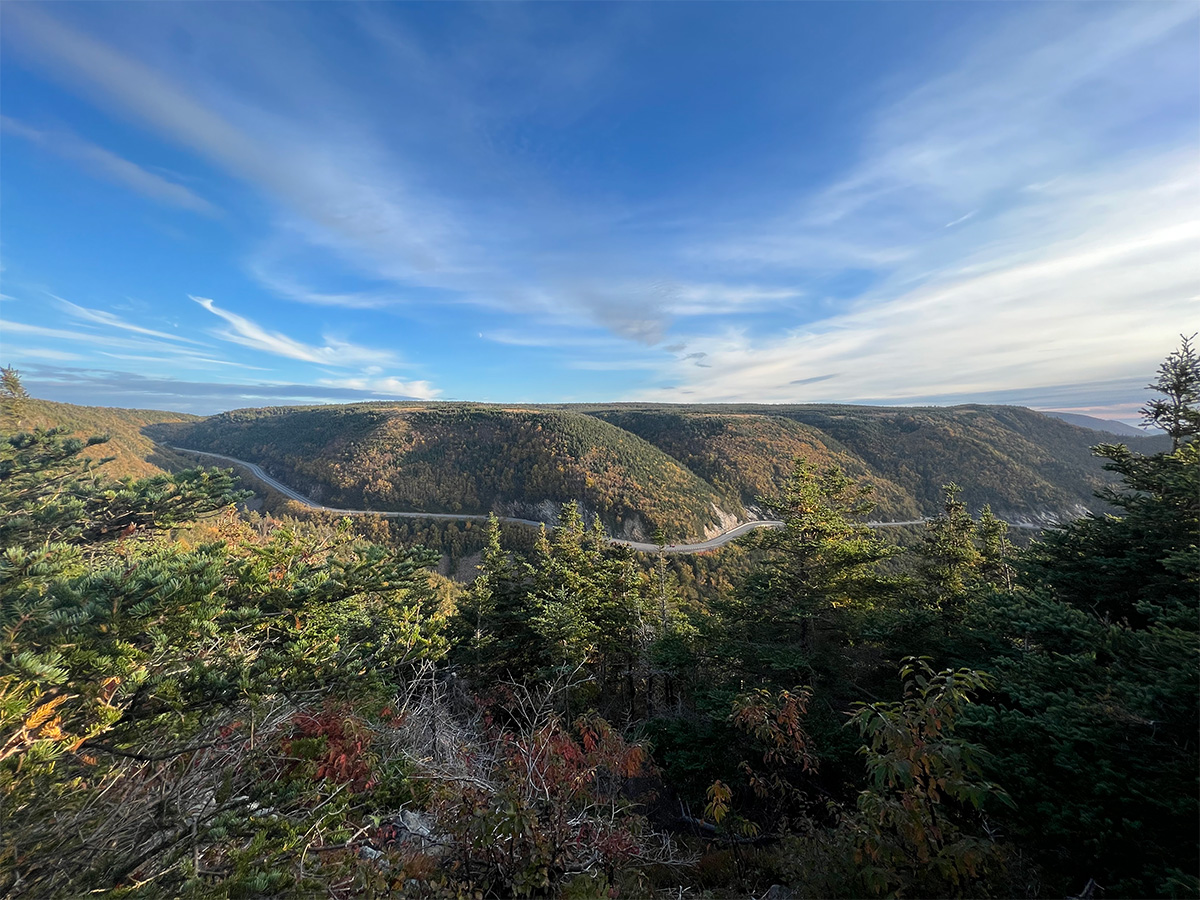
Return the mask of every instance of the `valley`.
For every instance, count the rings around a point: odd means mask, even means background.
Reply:
[[[943,484],[955,482],[973,512],[988,504],[1002,519],[1035,528],[1102,507],[1093,494],[1110,480],[1089,448],[1113,437],[1017,407],[889,408],[844,406],[713,406],[593,405],[498,407],[479,404],[405,403],[236,410],[207,418],[149,424],[142,431],[161,445],[190,448],[252,463],[281,486],[284,497],[333,509],[462,520],[494,514],[512,521],[554,524],[562,503],[575,500],[588,519],[598,515],[610,537],[646,548],[666,544],[710,548],[709,542],[755,520],[772,518],[759,501],[774,494],[797,457],[821,467],[835,465],[871,488],[876,508],[870,518],[883,522],[914,522],[938,512]],[[1162,449],[1164,438],[1126,438],[1143,453]]]

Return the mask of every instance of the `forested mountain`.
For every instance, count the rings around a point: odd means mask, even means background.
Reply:
[[[323,503],[357,508],[498,514],[552,520],[563,501],[577,500],[587,515],[598,514],[612,533],[644,539],[660,528],[679,535],[713,534],[742,510],[677,461],[633,434],[590,416],[557,410],[532,408],[513,409],[462,404],[442,404],[419,407],[382,404],[231,411],[190,425],[154,429],[155,436],[180,446],[213,451],[260,463],[280,479]]]
[[[548,519],[563,502],[577,501],[587,516],[598,513],[610,533],[647,539],[660,529],[671,538],[710,534],[737,519],[751,518],[757,498],[776,492],[798,456],[819,465],[835,464],[873,489],[879,519],[908,519],[936,512],[944,483],[959,483],[963,501],[974,511],[989,503],[997,513],[1015,520],[1068,518],[1097,505],[1093,492],[1111,481],[1089,451],[1097,433],[1017,407],[891,408],[844,406],[711,406],[591,405],[513,407],[439,403],[435,404],[380,404],[239,410],[193,422],[148,429],[155,438],[171,444],[222,453],[261,464],[275,476],[323,503],[361,508],[499,514]],[[1166,445],[1163,438],[1140,438],[1135,443],[1149,452]]]

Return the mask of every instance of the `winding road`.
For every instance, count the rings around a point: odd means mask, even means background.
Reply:
[[[165,445],[176,451],[221,460],[245,469],[256,478],[278,492],[310,509],[350,516],[370,515],[391,518],[412,518],[463,521],[486,521],[490,516],[479,514],[362,510],[331,507],[317,503],[267,474],[259,465],[229,456],[187,448]],[[759,528],[780,528],[785,524],[777,520],[754,520],[740,525],[702,542],[664,545],[608,537],[611,543],[625,546],[638,551],[678,554],[691,554],[713,550]],[[872,528],[924,524],[926,518],[901,521],[866,523]],[[539,527],[546,523],[542,521],[497,515],[498,521]]]

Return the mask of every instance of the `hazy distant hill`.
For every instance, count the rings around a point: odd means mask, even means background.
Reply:
[[[275,476],[322,502],[363,508],[475,513],[491,511],[546,520],[564,500],[578,500],[617,534],[648,537],[660,526],[671,536],[708,534],[747,514],[744,506],[773,491],[796,456],[838,465],[875,487],[879,518],[908,518],[936,511],[944,482],[957,482],[972,510],[989,502],[998,513],[1014,520],[1076,515],[1082,507],[1097,508],[1093,492],[1109,478],[1089,452],[1098,434],[1020,407],[903,408],[844,406],[675,406],[623,404],[512,407],[455,403],[384,404],[239,410],[187,423],[154,425],[149,432],[169,443],[228,454],[262,464]],[[1138,438],[1130,441],[1142,453],[1165,448],[1165,438]]]
[[[1098,418],[1086,415],[1053,411],[1045,411],[1044,415],[1060,419],[1075,426],[1125,437],[1140,437],[1153,436],[1162,432],[1150,432],[1119,421]]]
[[[84,454],[93,458],[114,457],[103,469],[110,477],[146,477],[165,470],[192,464],[157,446],[145,432],[147,426],[162,423],[184,423],[194,421],[199,417],[166,411],[83,406],[39,400],[25,402],[19,426],[24,429],[66,427],[83,437],[99,434],[109,434],[109,442],[86,449]],[[17,423],[5,420],[3,429],[15,428]]]

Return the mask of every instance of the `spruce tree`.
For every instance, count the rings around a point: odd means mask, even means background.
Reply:
[[[1197,337],[1193,335],[1181,337],[1181,347],[1173,352],[1160,364],[1157,377],[1147,388],[1163,395],[1151,400],[1142,410],[1144,425],[1161,428],[1171,437],[1173,449],[1177,449],[1182,442],[1193,440],[1200,432],[1200,357],[1191,342]]]
[[[761,530],[754,543],[767,557],[736,594],[720,605],[724,637],[718,652],[744,679],[786,687],[810,681],[817,670],[831,671],[856,620],[894,595],[896,581],[880,572],[880,563],[898,553],[862,521],[873,508],[868,487],[857,485],[836,466],[820,470],[799,459],[779,496],[762,502],[785,522],[780,530]]]
[[[1174,451],[1145,457],[1121,445],[1103,445],[1094,450],[1121,479],[1121,486],[1101,493],[1120,515],[1090,515],[1047,533],[1024,555],[1015,592],[996,594],[979,619],[993,632],[998,655],[986,666],[997,678],[997,703],[975,710],[977,736],[995,752],[995,778],[1004,781],[1017,803],[1011,826],[1042,863],[1055,891],[1079,891],[1091,879],[1115,896],[1192,896],[1200,889],[1200,806],[1198,802],[1200,699],[1195,686],[1200,657],[1200,444],[1181,433]],[[1197,411],[1194,399],[1177,420],[1187,422]]]

